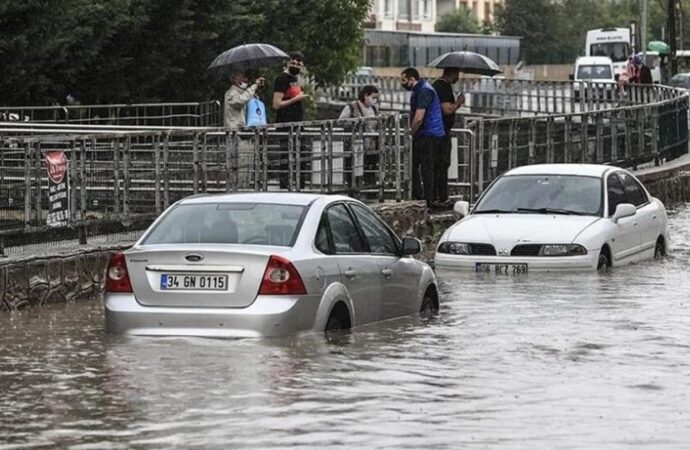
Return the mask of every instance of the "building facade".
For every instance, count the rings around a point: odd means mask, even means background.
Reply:
[[[496,7],[504,0],[373,0],[369,17],[365,23],[365,28],[387,31],[415,31],[428,33],[435,31],[436,19],[446,13],[454,10],[463,5],[475,13],[480,22],[492,22]]]

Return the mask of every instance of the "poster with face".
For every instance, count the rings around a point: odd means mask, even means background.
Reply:
[[[44,153],[49,181],[49,211],[46,221],[49,226],[56,227],[67,226],[70,220],[69,197],[69,178],[67,175],[68,159],[63,151],[50,151]]]

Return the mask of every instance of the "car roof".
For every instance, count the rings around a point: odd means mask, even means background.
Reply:
[[[585,176],[601,177],[610,170],[620,169],[614,166],[587,164],[537,164],[524,166],[510,170],[505,175],[573,175]]]
[[[594,64],[605,65],[609,65],[613,63],[610,57],[600,56],[585,56],[577,58],[576,63],[578,65],[587,65]]]
[[[250,193],[205,194],[194,195],[181,200],[179,204],[198,204],[211,202],[226,203],[259,203],[282,204],[301,206],[305,206],[309,205],[315,201],[323,198],[332,201],[343,199],[353,200],[346,196],[304,193],[274,192],[252,192]]]

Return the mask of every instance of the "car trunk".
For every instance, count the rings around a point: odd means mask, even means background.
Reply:
[[[182,245],[176,244],[141,247],[126,253],[127,267],[135,297],[140,304],[147,306],[186,307],[239,308],[249,306],[256,298],[269,257],[276,249],[272,247],[261,248],[244,246],[235,250],[225,245]]]

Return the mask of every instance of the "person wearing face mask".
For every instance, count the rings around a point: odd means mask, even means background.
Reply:
[[[435,162],[441,151],[442,139],[445,135],[441,105],[437,93],[428,81],[420,78],[419,72],[414,68],[410,67],[402,71],[400,80],[402,87],[411,92],[410,103],[411,113],[410,135],[413,141],[412,158],[412,194],[415,199],[426,200],[427,208],[431,208],[436,196],[436,183]]]
[[[353,177],[362,177],[365,184],[373,184],[377,181],[375,175],[377,164],[377,139],[373,137],[367,136],[362,139],[358,135],[359,130],[350,123],[343,123],[344,128],[353,130],[353,134],[350,140],[350,145],[353,157],[352,160],[346,160],[346,170],[351,172]],[[366,85],[359,91],[358,99],[346,105],[341,112],[339,119],[364,118],[374,118],[379,115],[377,106],[379,94],[378,88],[372,85]],[[376,121],[372,120],[364,122],[364,131],[371,132],[376,131]]]
[[[264,84],[264,78],[257,78],[253,84],[249,85],[247,73],[243,71],[236,71],[231,78],[231,85],[224,95],[224,127],[234,129],[244,126],[246,114],[245,107],[249,101]]]
[[[304,57],[301,52],[297,51],[289,53],[289,61],[285,70],[275,78],[272,106],[275,111],[275,123],[302,122],[304,113],[303,102],[306,98],[306,94],[301,90],[299,75],[304,68]],[[279,180],[281,189],[290,189],[289,182],[289,160],[288,156],[289,142],[287,137],[281,138],[279,142],[280,154],[271,155],[271,159],[278,160]],[[300,186],[304,186],[309,168],[308,157],[301,148],[296,148],[303,156],[300,167],[301,179],[299,180]]]
[[[448,170],[450,166],[452,146],[450,133],[455,121],[456,111],[465,103],[465,98],[462,93],[455,97],[452,86],[459,80],[459,70],[455,68],[445,68],[441,77],[434,81],[432,86],[436,91],[440,101],[443,115],[443,122],[445,134],[441,141],[441,146],[439,156],[435,161],[436,185],[435,200],[431,207],[436,208],[446,208],[450,206],[448,202],[449,198],[448,193]]]

